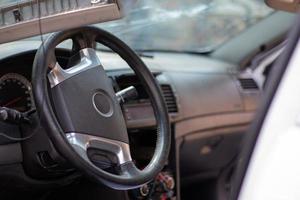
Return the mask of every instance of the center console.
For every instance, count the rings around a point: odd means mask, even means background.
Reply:
[[[138,94],[137,98],[123,103],[122,108],[127,125],[132,157],[138,167],[141,169],[145,168],[152,158],[155,148],[157,136],[156,122],[152,106],[147,93],[138,79],[133,73],[124,73],[123,71],[121,75],[115,74],[110,76],[113,82],[116,92],[132,86],[136,88]],[[168,161],[165,164],[164,169],[159,173],[155,179],[137,189],[128,191],[129,198],[134,200],[151,199],[163,200],[172,199],[176,199],[177,194],[176,189],[176,173],[175,150],[172,145]],[[162,91],[167,104],[168,111],[170,115],[176,114],[177,108],[175,96],[170,85],[165,84],[161,84]],[[152,73],[156,78],[162,75],[159,73]],[[174,145],[174,135],[172,132],[172,142]]]

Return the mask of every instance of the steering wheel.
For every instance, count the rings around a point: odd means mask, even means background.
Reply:
[[[168,114],[160,88],[154,77],[134,51],[118,38],[107,32],[95,27],[82,27],[51,34],[37,51],[34,62],[32,78],[33,92],[38,113],[42,124],[46,130],[54,146],[60,154],[80,170],[93,179],[115,189],[121,189],[125,190],[138,187],[152,180],[162,169],[168,158],[171,140]],[[118,101],[110,80],[104,70],[94,48],[97,42],[106,46],[112,50],[128,63],[140,80],[152,103],[157,125],[157,140],[154,154],[149,164],[142,170],[137,168],[131,157],[128,135],[125,121]],[[73,49],[77,52],[78,58],[69,69],[63,69],[56,60],[55,51],[56,46],[67,39],[73,39]],[[116,163],[118,173],[109,172],[101,167],[110,163]],[[89,151],[97,152],[95,157],[101,165],[97,165],[90,159]]]

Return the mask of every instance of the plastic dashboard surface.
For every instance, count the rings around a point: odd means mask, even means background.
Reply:
[[[176,99],[178,109],[176,113],[170,114],[170,118],[175,128],[175,137],[180,138],[199,131],[242,124],[248,124],[251,120],[256,107],[256,102],[259,96],[260,91],[243,91],[238,82],[237,78],[238,72],[235,71],[235,66],[225,62],[211,59],[208,57],[195,55],[164,53],[154,53],[152,58],[142,58],[151,71],[157,73],[156,78],[161,85],[169,85]],[[35,51],[40,42],[23,41],[9,44],[0,45],[0,60],[9,57],[13,60],[17,60],[26,54],[30,50]],[[121,60],[113,54],[100,52],[99,56],[102,63],[109,74],[113,74],[113,76],[131,73],[129,67]],[[150,105],[143,104],[144,108],[138,108],[147,111],[142,118],[138,117],[127,120],[130,128],[135,128],[151,126],[155,125],[155,121],[151,112]],[[1,66],[0,71],[11,66]],[[27,56],[34,56],[31,51]],[[28,70],[31,70],[30,65]]]

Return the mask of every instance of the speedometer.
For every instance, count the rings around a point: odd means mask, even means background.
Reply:
[[[31,110],[33,106],[32,95],[32,91],[30,82],[23,76],[19,74],[13,73],[9,73],[7,74],[6,74],[0,78],[0,106],[15,109],[21,112],[25,112]]]

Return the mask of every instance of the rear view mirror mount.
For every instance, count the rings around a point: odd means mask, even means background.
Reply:
[[[265,1],[268,6],[277,10],[279,10],[291,12],[298,12],[300,9],[300,0],[265,0]]]

